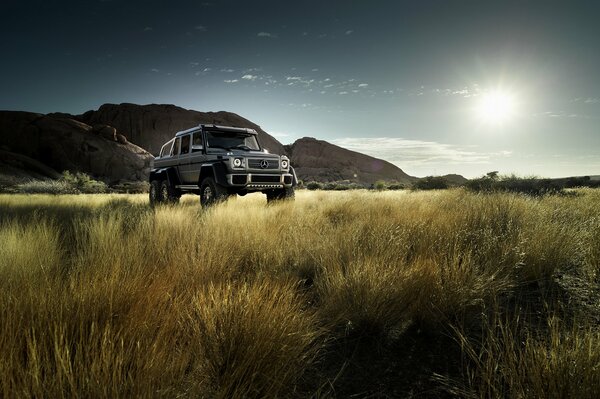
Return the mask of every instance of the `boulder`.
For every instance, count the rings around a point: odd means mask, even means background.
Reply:
[[[153,157],[146,151],[122,138],[120,142],[115,128],[110,126],[94,127],[62,115],[56,116],[10,111],[0,111],[0,146],[7,146],[11,152],[20,154],[33,159],[59,172],[66,170],[85,172],[108,183],[112,183],[123,180],[147,180]]]

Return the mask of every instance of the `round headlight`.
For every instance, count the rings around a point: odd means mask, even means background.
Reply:
[[[281,166],[284,170],[285,169],[288,167],[288,161],[286,160],[282,160],[281,162]]]
[[[242,163],[242,160],[239,158],[235,158],[233,161],[233,166],[236,167],[241,167]]]

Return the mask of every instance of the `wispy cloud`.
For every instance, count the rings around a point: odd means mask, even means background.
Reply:
[[[241,79],[253,81],[254,81],[259,77],[256,75],[246,74],[241,77]]]
[[[269,32],[266,32],[262,31],[257,34],[258,37],[277,38],[277,35]]]
[[[233,69],[228,68],[224,68],[220,70],[220,72],[231,73],[236,71]]]
[[[153,29],[153,28],[149,26],[145,26],[147,27],[144,27],[143,31],[146,32],[152,31]]]
[[[600,103],[600,99],[598,98],[586,98],[584,101],[584,103],[589,104],[595,104]]]
[[[223,81],[226,83],[234,83],[238,82],[238,79],[228,79]]]
[[[347,35],[349,35],[353,33],[355,31],[351,30],[348,30],[344,33]]]
[[[455,145],[440,143],[433,141],[427,141],[388,137],[367,138],[344,138],[332,140],[333,143],[342,147],[387,160],[401,167],[412,166],[459,164],[489,164],[493,158],[512,156],[512,151],[506,150],[492,153],[486,152],[478,152]]]
[[[360,88],[364,88],[368,87],[368,84],[364,83],[362,83],[357,86]]]
[[[151,71],[151,72],[158,73],[159,71],[160,70],[156,68],[152,68]]]
[[[208,30],[207,29],[205,26],[201,25],[197,25],[193,28],[196,30],[201,31],[203,32]]]

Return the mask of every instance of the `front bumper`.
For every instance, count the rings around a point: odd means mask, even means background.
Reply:
[[[289,173],[277,174],[270,174],[240,173],[226,174],[228,186],[234,187],[242,189],[255,190],[285,188],[291,187],[293,183],[293,175]]]

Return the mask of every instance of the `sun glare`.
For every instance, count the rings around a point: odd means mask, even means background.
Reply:
[[[482,95],[477,109],[477,113],[480,119],[485,123],[496,125],[501,124],[511,119],[515,112],[515,99],[512,94],[502,90],[493,90]]]

